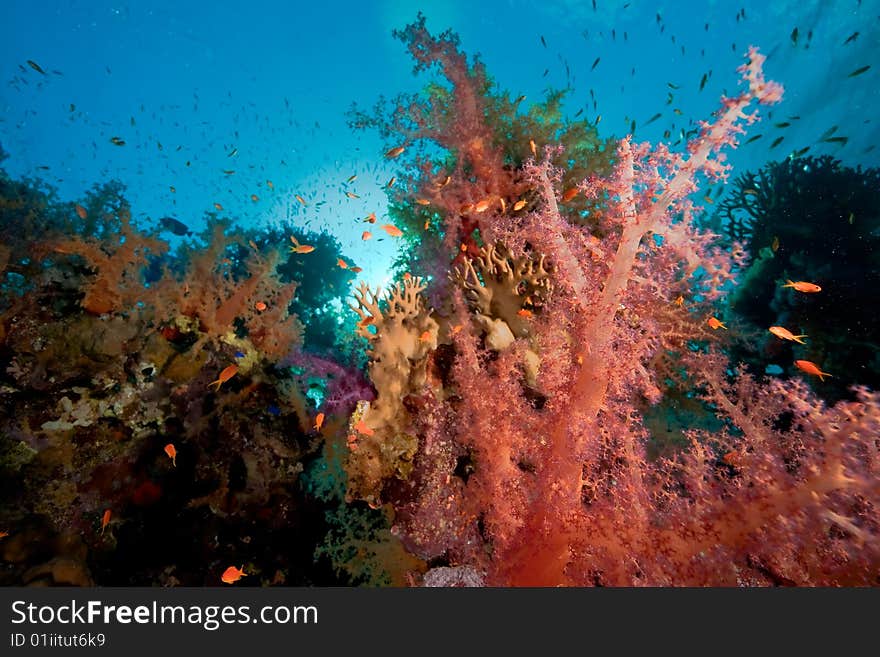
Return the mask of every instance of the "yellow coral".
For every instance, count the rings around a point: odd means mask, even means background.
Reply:
[[[397,283],[385,298],[362,283],[355,293],[357,304],[349,306],[360,316],[357,333],[369,341],[369,375],[377,391],[377,398],[372,404],[363,400],[351,418],[349,430],[351,452],[346,467],[349,477],[348,498],[363,499],[374,505],[378,503],[384,482],[391,477],[404,479],[409,475],[419,441],[408,429],[410,418],[402,401],[407,395],[419,393],[425,384],[428,358],[437,345],[439,326],[427,308],[421,295],[426,286],[421,278],[408,277],[402,284]],[[384,312],[380,307],[380,301],[384,301]]]

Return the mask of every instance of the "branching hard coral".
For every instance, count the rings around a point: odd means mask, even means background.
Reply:
[[[346,468],[349,474],[349,498],[366,500],[373,504],[378,502],[385,480],[393,476],[404,480],[409,475],[418,440],[411,432],[409,414],[404,404],[406,396],[420,393],[425,383],[428,356],[437,344],[438,324],[431,316],[420,294],[426,287],[422,279],[410,277],[395,285],[384,299],[384,311],[380,306],[380,295],[362,283],[354,295],[357,305],[349,306],[359,315],[358,334],[369,341],[370,364],[367,372],[378,393],[374,402],[361,402],[352,417],[350,425],[350,455]]]

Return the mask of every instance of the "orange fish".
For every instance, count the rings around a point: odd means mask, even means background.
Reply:
[[[381,226],[382,229],[386,231],[386,233],[393,237],[399,237],[403,235],[403,233],[400,229],[395,226],[391,224],[386,224]]]
[[[423,227],[424,230],[428,230],[430,226],[430,219],[429,219],[425,221]]]
[[[296,193],[295,198],[295,199],[304,206],[307,206],[307,202],[303,199],[303,197],[297,194]]]
[[[808,336],[805,335],[794,335],[789,331],[783,327],[779,326],[771,326],[769,330],[772,334],[782,339],[796,342],[800,344],[806,344],[800,339]]]
[[[177,454],[176,449],[173,443],[169,443],[164,447],[164,451],[172,461],[173,466],[176,467],[176,456]]]
[[[534,315],[533,314],[530,310],[524,308],[517,311],[518,315],[525,318],[530,318]]]
[[[372,223],[372,224],[376,223],[376,217],[375,212],[371,212],[363,221],[365,222]]]
[[[529,143],[532,154],[536,157],[537,155],[537,151],[536,144],[533,139],[532,141],[530,138]]]
[[[348,263],[343,260],[341,258],[337,260],[337,264],[340,268],[345,269],[349,268],[348,267]]]
[[[813,362],[805,360],[796,360],[795,364],[799,369],[808,374],[814,375],[819,377],[822,382],[825,376],[832,376],[831,374],[824,372]]]
[[[103,536],[106,527],[109,523],[111,519],[112,513],[109,508],[104,511],[102,518],[101,527],[101,532]]]
[[[259,201],[259,197],[255,194],[252,194],[250,197],[253,202],[255,202]]]
[[[386,185],[386,187],[390,189],[392,187],[396,181],[396,177],[391,177],[393,178],[390,178]]]
[[[356,199],[360,198],[358,195],[352,192],[346,190],[345,194],[348,198],[352,199]]]
[[[514,204],[513,209],[514,211],[518,211],[522,209],[526,205],[526,201],[524,200],[519,200]]]
[[[681,295],[675,299],[674,304],[680,307],[682,307],[684,303],[684,297]]]
[[[576,186],[565,191],[562,196],[562,201],[567,202],[574,198],[577,194],[578,196],[579,190]]]
[[[4,538],[8,536],[9,536],[9,532],[7,531],[0,531],[0,539]]]
[[[310,245],[299,245],[290,247],[289,248],[290,252],[300,254],[307,254],[313,252],[315,249],[315,247]]]
[[[223,206],[219,203],[216,203],[216,202],[212,205],[214,206],[216,210],[221,211],[223,210]]]
[[[362,234],[362,240],[364,241],[368,240],[372,238],[372,233],[369,231],[364,231]]]
[[[374,430],[367,426],[363,419],[361,419],[355,424],[354,429],[358,432],[365,435],[370,436],[374,435]]]
[[[418,198],[415,202],[420,205],[425,206],[430,205],[430,200],[422,198]]]
[[[219,391],[220,386],[225,382],[232,378],[238,371],[238,365],[234,364],[228,366],[221,371],[217,380],[210,383],[208,387],[215,385],[218,387],[214,391]]]
[[[404,146],[400,146],[390,149],[385,152],[384,157],[390,159],[395,158],[399,156],[404,152],[405,148]]]
[[[781,287],[786,288],[793,288],[798,291],[804,293],[817,293],[821,291],[821,287],[812,283],[801,281],[793,282],[795,281],[788,280],[786,284]]]
[[[710,317],[707,323],[712,329],[716,330],[720,328],[727,330],[727,327],[719,320],[713,316],[714,317]]]
[[[243,570],[243,564],[241,568],[237,568],[233,566],[228,567],[221,576],[221,582],[228,584],[232,584],[237,581],[242,577],[248,575]]]
[[[360,273],[364,270],[360,267],[355,267],[357,266],[353,267],[349,267],[349,271],[350,271],[356,274]]]
[[[463,327],[464,326],[460,324],[452,327],[451,328],[451,332],[450,330],[451,335],[454,335],[461,331]]]
[[[272,181],[271,180],[267,180],[266,183],[267,187],[271,189],[274,189],[274,185]]]
[[[255,303],[255,309],[260,312],[266,311],[267,307],[268,307],[266,303],[262,301],[259,301]]]
[[[428,342],[430,339],[431,335],[430,331],[426,330],[420,335],[419,340],[423,342]]]
[[[87,217],[87,210],[82,206],[76,203],[75,208],[76,212],[78,216],[82,219],[86,219]]]
[[[320,412],[316,415],[314,428],[316,431],[320,431],[323,424],[325,417],[325,413]]]
[[[476,204],[474,208],[477,213],[481,213],[486,211],[490,207],[491,199],[483,199]]]

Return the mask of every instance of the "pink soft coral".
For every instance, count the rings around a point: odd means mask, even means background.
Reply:
[[[880,535],[876,517],[880,494],[877,457],[880,401],[871,391],[856,390],[857,400],[826,409],[801,383],[757,379],[730,368],[705,323],[713,301],[732,283],[745,252],[736,245],[732,252],[717,248],[715,236],[695,228],[692,196],[702,178],[719,179],[728,173],[722,152],[758,114],[745,112],[750,104],[778,102],[783,88],[762,78],[763,57],[753,48],[741,70],[746,87],[737,97],[724,99],[718,115],[687,147],[687,156],[625,139],[618,144],[616,172],[608,179],[588,178],[578,188],[586,197],[607,199],[591,234],[563,219],[558,207],[561,173],[550,165],[550,151],[520,171],[530,188],[533,211],[513,214],[502,203],[483,210],[479,233],[487,244],[503,244],[513,257],[546,256],[554,290],[538,311],[527,313],[528,336],[494,349],[460,293],[450,293],[447,345],[437,356],[438,377],[423,393],[413,424],[421,441],[414,475],[407,488],[387,492],[398,512],[397,530],[410,548],[426,559],[441,557],[484,574],[486,583],[525,585],[877,584],[880,571]],[[642,411],[675,384],[691,389],[692,403],[725,427],[717,435],[695,428],[687,432],[693,445],[675,460],[648,460]],[[413,51],[421,67],[438,57],[447,72],[464,66],[452,40],[431,40],[420,23],[413,26]],[[462,204],[473,202],[473,188],[489,181],[456,181],[456,174],[441,191],[451,233]],[[460,87],[481,78],[456,75],[453,108],[466,114],[466,133],[478,135],[483,118]],[[501,180],[506,174],[478,151],[459,145],[461,156],[491,168],[487,180]],[[534,387],[522,373],[525,351],[537,352],[540,362]]]

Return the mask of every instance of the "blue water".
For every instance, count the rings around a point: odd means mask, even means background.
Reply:
[[[391,239],[362,244],[359,219],[374,211],[381,219],[387,204],[382,187],[394,173],[374,132],[355,132],[348,127],[346,113],[353,103],[368,109],[381,97],[419,89],[428,78],[411,76],[411,59],[391,34],[424,11],[431,31],[455,30],[466,52],[479,55],[498,86],[537,100],[547,88],[572,88],[565,106],[570,117],[582,109],[604,137],[625,135],[636,120],[636,138],[658,142],[669,129],[672,141],[689,120],[708,119],[723,91],[733,95],[743,53],[751,43],[767,54],[766,75],[785,84],[785,100],[751,133],[765,136],[729,154],[735,174],[810,145],[810,155],[830,153],[850,166],[880,164],[877,111],[880,65],[880,1],[670,2],[575,1],[395,2],[137,2],[4,0],[0,32],[0,142],[11,157],[3,165],[11,176],[36,176],[56,186],[64,200],[77,200],[95,183],[117,178],[126,185],[135,216],[148,225],[161,216],[174,216],[197,230],[217,202],[222,216],[260,226],[291,217],[301,226],[333,232],[364,269],[363,278],[374,284],[387,282],[395,245]],[[833,124],[847,145],[815,142]],[[851,79],[847,74],[867,64],[872,69]],[[310,204],[303,208],[292,195],[302,195]],[[26,60],[34,61],[46,74],[31,69]],[[111,144],[112,136],[125,140],[125,146]],[[657,111],[663,117],[645,125]],[[777,135],[785,140],[770,150]]]

